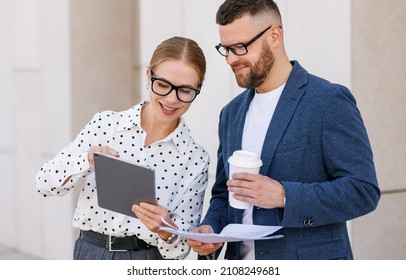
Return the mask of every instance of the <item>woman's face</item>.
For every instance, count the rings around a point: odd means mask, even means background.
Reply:
[[[162,63],[152,71],[147,68],[147,82],[149,90],[150,100],[150,104],[152,107],[155,117],[160,121],[167,123],[173,123],[190,108],[191,103],[186,103],[179,100],[176,94],[176,90],[174,89],[168,94],[165,96],[160,96],[152,91],[152,87],[151,76],[170,82],[174,86],[184,86],[198,89],[199,79],[197,72],[192,67],[180,61],[174,60],[170,60]],[[159,81],[154,81],[154,88],[159,85]]]

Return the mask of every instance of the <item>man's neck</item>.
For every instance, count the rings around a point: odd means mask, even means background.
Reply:
[[[288,58],[286,57],[287,58],[280,61],[275,61],[273,66],[267,78],[260,86],[255,89],[259,93],[263,93],[272,91],[279,87],[287,81],[293,67]]]

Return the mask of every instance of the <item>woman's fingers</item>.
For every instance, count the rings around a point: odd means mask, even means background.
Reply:
[[[112,156],[119,157],[119,153],[115,150],[111,148],[108,146],[92,146],[88,151],[88,160],[90,164],[90,166],[94,166],[94,154],[95,152]]]
[[[132,210],[137,216],[144,224],[149,229],[154,232],[158,231],[159,227],[163,224],[162,219],[167,219],[168,213],[167,209],[162,206],[156,206],[152,204],[146,203],[142,203],[139,205],[133,205]]]

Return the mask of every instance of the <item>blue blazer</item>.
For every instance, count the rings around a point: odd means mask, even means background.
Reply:
[[[255,251],[256,259],[352,259],[353,257],[345,222],[373,211],[377,206],[380,196],[372,154],[367,132],[354,98],[348,89],[340,85],[334,84],[310,74],[294,60],[293,69],[282,93],[264,140],[261,158],[263,162],[260,173],[281,182],[286,192],[286,208],[265,209],[257,207],[253,207],[253,223],[259,225],[284,226],[278,233],[285,236],[280,239],[255,241]],[[247,110],[254,95],[254,89],[247,89],[235,98],[221,110],[218,132],[220,141],[217,156],[216,180],[212,189],[212,196],[207,214],[201,224],[210,224],[218,234],[228,223],[242,223],[242,211],[229,207],[226,182],[229,175],[228,157],[236,150],[241,149],[244,123]],[[227,243],[226,259],[239,259],[240,242]]]

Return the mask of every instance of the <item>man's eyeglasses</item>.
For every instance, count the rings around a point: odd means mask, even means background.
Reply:
[[[240,56],[245,55],[248,51],[247,47],[253,43],[259,38],[274,25],[271,25],[257,35],[249,41],[246,43],[237,43],[230,45],[223,45],[219,44],[215,46],[215,47],[219,53],[223,56],[227,57],[230,51],[234,54],[238,56]],[[283,28],[280,25],[279,28]]]
[[[154,93],[160,96],[165,96],[169,94],[174,90],[175,90],[177,98],[182,102],[186,103],[190,103],[193,102],[196,97],[200,92],[200,89],[196,89],[188,86],[175,86],[168,81],[162,78],[158,78],[153,76],[152,69],[151,71],[151,88]]]

